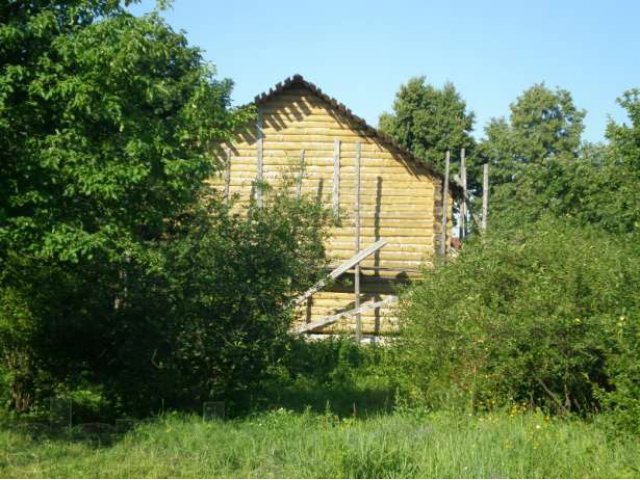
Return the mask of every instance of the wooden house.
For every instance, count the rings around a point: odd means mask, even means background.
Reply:
[[[242,203],[261,192],[254,187],[256,180],[277,184],[287,177],[299,178],[300,192],[314,195],[341,217],[339,224],[333,227],[326,248],[333,266],[337,267],[354,256],[356,252],[386,241],[385,245],[366,257],[360,264],[349,269],[334,282],[305,298],[299,307],[298,330],[319,333],[356,329],[354,315],[338,315],[358,308],[362,320],[358,320],[363,336],[393,333],[397,327],[392,305],[397,289],[419,275],[424,266],[432,265],[443,240],[441,232],[442,219],[443,177],[390,138],[369,125],[342,104],[299,75],[295,75],[255,98],[257,122],[250,132],[242,132],[222,152],[222,162],[229,166],[211,181],[230,195],[238,194]],[[447,210],[450,217],[452,201],[447,194]],[[360,293],[356,298],[353,291],[359,287]],[[305,325],[322,325],[305,329]]]

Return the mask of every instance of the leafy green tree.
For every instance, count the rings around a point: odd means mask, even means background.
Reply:
[[[590,196],[592,208],[587,209],[587,213],[593,216],[597,216],[597,220],[609,230],[616,233],[637,233],[640,228],[640,198],[637,194],[637,186],[640,181],[640,89],[633,89],[625,92],[617,101],[625,109],[630,122],[626,124],[618,124],[612,121],[608,125],[606,135],[609,142],[604,160],[598,163],[602,169],[601,181],[594,185]]]
[[[558,157],[577,157],[581,141],[581,135],[584,128],[583,121],[585,112],[576,108],[569,92],[562,89],[550,90],[543,83],[535,85],[528,89],[510,106],[511,112],[509,120],[499,119],[492,119],[486,128],[487,139],[483,145],[483,151],[493,161],[496,178],[500,183],[512,180],[517,175],[519,167],[543,164],[545,160]]]
[[[78,399],[75,410],[95,419],[97,408],[104,415],[144,415],[163,407],[200,407],[202,401],[213,399],[231,401],[234,406],[247,401],[247,395],[266,374],[268,367],[279,363],[287,348],[292,311],[287,307],[292,297],[313,283],[324,265],[324,237],[329,214],[313,199],[294,200],[278,190],[264,195],[265,208],[251,208],[246,214],[234,206],[228,207],[211,191],[168,224],[167,237],[149,246],[143,259],[134,257],[130,263],[101,265],[76,262],[37,264],[27,259],[9,263],[12,283],[0,289],[0,386],[0,399],[19,411],[28,409],[47,396],[63,395]],[[125,290],[119,289],[119,268],[125,267],[127,281]],[[89,396],[100,400],[91,407],[83,404]],[[114,308],[114,297],[122,300],[119,308]]]
[[[109,413],[147,414],[163,405],[182,406],[213,398],[237,400],[262,377],[267,366],[278,361],[291,319],[288,299],[311,283],[323,264],[325,212],[312,200],[295,201],[277,192],[266,191],[266,209],[251,208],[243,217],[225,206],[204,181],[217,169],[211,151],[252,118],[250,110],[235,111],[229,108],[230,80],[218,81],[197,48],[190,47],[183,34],[173,32],[156,12],[137,19],[124,10],[125,1],[61,1],[3,4],[0,31],[0,193],[0,399],[17,411],[27,411],[49,396],[66,395],[84,403],[86,411],[102,406]]]
[[[579,144],[579,125],[559,129],[557,121],[554,128],[561,132],[554,136],[548,135],[545,142],[538,142],[543,135],[517,135],[514,128],[503,120],[492,122],[488,130],[491,134],[490,138],[481,145],[482,153],[493,162],[492,177],[493,186],[491,205],[493,225],[501,224],[514,227],[537,219],[545,211],[560,217],[573,218],[584,224],[597,225],[611,233],[625,235],[636,233],[640,222],[640,204],[634,192],[639,179],[638,160],[640,153],[637,140],[640,129],[639,105],[637,89],[625,93],[618,101],[627,112],[630,120],[629,124],[609,123],[606,134],[608,142],[604,144]],[[542,145],[552,145],[551,139],[560,136],[561,141],[546,149]],[[575,110],[569,103],[563,108],[568,111]],[[572,131],[573,135],[560,135]],[[553,115],[554,123],[558,115]]]
[[[640,279],[640,258],[636,244],[623,242],[599,229],[549,215],[536,222],[507,230],[489,230],[487,236],[468,243],[457,260],[436,271],[426,273],[424,280],[413,287],[402,311],[404,330],[399,348],[399,371],[406,376],[405,390],[412,398],[436,407],[487,408],[518,403],[562,413],[572,411],[584,414],[600,410],[603,401],[623,406],[630,415],[638,412],[637,392],[640,388],[638,376],[638,316],[640,305],[636,292]],[[619,388],[618,394],[609,394]]]
[[[543,84],[537,84],[527,90],[512,104],[509,120],[497,119],[491,120],[486,128],[486,140],[482,142],[479,148],[481,155],[491,163],[491,182],[493,186],[491,208],[494,223],[502,217],[512,221],[519,222],[537,214],[558,198],[568,193],[561,172],[578,159],[585,112],[576,107],[569,92],[562,89],[550,90]]]
[[[434,165],[439,170],[443,170],[444,152],[450,150],[453,156],[457,156],[461,148],[466,148],[469,154],[474,144],[471,134],[475,115],[467,110],[466,104],[452,83],[448,82],[440,89],[426,83],[425,77],[414,77],[399,89],[393,107],[393,113],[383,113],[379,120],[379,126],[382,131],[394,138],[417,156]]]
[[[0,7],[0,288],[3,301],[0,307],[0,379],[8,385],[13,406],[20,411],[29,408],[37,391],[41,397],[60,385],[81,383],[109,364],[128,361],[113,349],[114,331],[144,331],[148,345],[161,339],[168,321],[153,304],[153,272],[163,265],[161,244],[172,239],[172,227],[201,199],[204,180],[216,170],[210,154],[211,146],[228,137],[237,126],[247,121],[252,112],[235,112],[229,108],[230,80],[216,81],[213,69],[203,62],[200,50],[189,46],[184,35],[175,32],[155,13],[137,19],[124,10],[127,3],[114,0],[63,0],[39,2],[5,1]]]
[[[247,119],[228,110],[231,82],[214,80],[212,69],[203,62],[199,50],[188,46],[184,35],[173,32],[156,13],[138,19],[127,13],[118,1],[97,1],[5,2],[0,27],[0,192],[0,252],[71,261],[98,255],[116,259],[129,252],[141,241],[162,236],[165,218],[173,216],[194,199],[197,191],[215,167],[207,153],[211,143],[225,138],[238,122]]]
[[[613,149],[613,161],[617,164],[628,166],[636,172],[640,172],[640,89],[632,89],[625,92],[617,101],[626,111],[630,121],[630,125],[624,124],[620,125],[612,121],[608,124],[606,135]]]
[[[163,270],[161,296],[172,299],[168,306],[174,333],[165,368],[171,374],[174,368],[178,371],[179,389],[173,388],[165,392],[167,399],[177,391],[187,393],[186,398],[178,399],[178,403],[199,402],[210,399],[224,399],[246,404],[247,398],[266,375],[268,368],[280,363],[289,344],[289,333],[293,312],[288,306],[294,296],[316,281],[325,266],[324,243],[330,212],[326,210],[311,196],[297,200],[289,196],[286,190],[268,192],[262,208],[250,208],[247,214],[232,213],[214,201],[194,212],[194,219],[180,227],[180,240],[166,244],[163,257],[168,262]],[[158,401],[157,392],[148,396]],[[128,378],[121,376],[125,389]],[[144,406],[140,398],[136,403]]]

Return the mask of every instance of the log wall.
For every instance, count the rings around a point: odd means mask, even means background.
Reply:
[[[240,196],[240,204],[246,204],[253,193],[252,184],[259,177],[258,160],[260,149],[262,156],[262,179],[276,186],[288,177],[295,195],[295,180],[300,173],[301,153],[304,149],[304,174],[301,187],[302,194],[311,194],[331,209],[339,205],[340,225],[331,229],[326,250],[333,266],[354,255],[355,151],[357,142],[361,142],[361,248],[365,248],[381,238],[388,240],[388,245],[362,263],[362,302],[381,300],[391,293],[397,285],[417,276],[421,267],[432,265],[439,237],[442,181],[426,168],[392,147],[383,144],[378,137],[361,129],[354,121],[336,110],[328,103],[303,87],[293,87],[259,105],[259,122],[255,127],[239,135],[230,147],[229,194]],[[353,288],[347,279],[328,291],[317,292],[299,312],[299,321],[313,321],[353,307]],[[362,314],[363,333],[389,333],[396,330],[397,323],[390,306]],[[322,331],[352,330],[354,321],[350,319],[341,321]],[[224,171],[211,182],[224,189]]]

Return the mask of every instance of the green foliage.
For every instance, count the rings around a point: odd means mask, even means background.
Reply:
[[[20,292],[29,302],[4,302],[0,308],[0,346],[5,354],[2,369],[8,382],[28,400],[21,409],[27,409],[33,400],[68,394],[87,385],[99,388],[111,410],[144,415],[164,405],[194,407],[211,398],[241,402],[264,375],[268,366],[278,363],[286,347],[292,312],[287,307],[292,297],[313,282],[324,263],[324,227],[329,215],[313,200],[294,200],[276,191],[265,199],[264,208],[252,208],[247,215],[232,212],[216,200],[199,204],[175,222],[167,239],[160,241],[141,258],[134,257],[115,266],[109,265],[97,270],[92,262],[47,266],[26,268],[16,264],[11,283],[24,285]],[[13,357],[24,350],[24,362],[17,364]],[[14,290],[6,288],[4,296],[14,295]],[[23,405],[13,400],[14,409]]]
[[[140,425],[122,437],[102,437],[102,444],[77,438],[35,438],[14,430],[0,430],[0,476],[11,478],[33,477],[214,478],[570,478],[576,477],[635,478],[640,467],[640,458],[637,439],[621,437],[614,438],[594,424],[549,418],[540,413],[513,413],[502,412],[464,417],[443,412],[428,414],[414,413],[387,415],[363,420],[351,417],[340,420],[330,414],[296,413],[281,409],[237,420],[203,422],[200,417],[170,414]]]
[[[175,33],[156,13],[138,19],[125,12],[117,1],[92,1],[88,2],[57,2],[21,6],[12,2],[5,9],[0,34],[3,40],[0,56],[0,170],[0,251],[76,262],[82,257],[118,258],[139,247],[141,241],[160,237],[166,228],[165,221],[193,201],[202,182],[216,168],[207,153],[212,143],[227,137],[233,128],[248,117],[228,110],[231,82],[214,80],[212,68],[204,63],[199,50],[188,46],[183,34]]]
[[[615,349],[609,357],[607,367],[607,373],[611,379],[611,383],[616,387],[612,390],[600,392],[600,397],[607,411],[606,419],[609,425],[615,431],[631,431],[640,435],[640,323],[635,315],[620,315],[617,322],[609,329],[608,334],[615,339]]]
[[[445,150],[451,150],[453,156],[457,155],[461,148],[465,147],[468,154],[475,144],[471,135],[474,119],[473,113],[467,111],[466,104],[452,83],[447,83],[440,89],[426,83],[425,77],[414,77],[399,89],[393,107],[393,113],[385,113],[381,115],[379,122],[380,129],[394,138],[417,156],[434,165],[439,171],[443,170]]]
[[[585,112],[576,108],[570,93],[562,89],[550,90],[543,84],[536,84],[524,92],[510,107],[511,111],[509,122],[502,119],[492,120],[486,128],[487,139],[485,148],[498,167],[503,167],[505,171],[496,168],[496,180],[500,183],[511,181],[519,173],[517,168],[533,164],[539,164],[549,157],[568,156],[576,158],[580,144],[580,138],[584,128],[583,121]]]
[[[31,391],[36,368],[34,364],[31,342],[34,328],[33,319],[29,312],[28,303],[16,289],[7,288],[0,292],[0,303],[3,313],[0,317],[0,401],[4,407],[14,404],[16,411],[25,411],[31,403]]]
[[[458,260],[432,273],[425,272],[426,278],[408,293],[403,314],[405,323],[399,367],[406,372],[406,391],[415,398],[432,406],[452,406],[466,408],[486,408],[515,402],[563,413],[574,410],[583,414],[601,409],[599,400],[624,385],[618,380],[625,378],[638,389],[631,366],[638,364],[638,356],[613,334],[622,316],[637,329],[640,312],[637,291],[640,280],[640,257],[632,245],[622,244],[599,230],[574,226],[567,222],[547,218],[519,229],[495,233],[467,245]],[[619,365],[621,372],[613,373],[614,365]]]
[[[538,220],[544,212],[563,218],[569,217],[587,225],[596,225],[613,234],[625,235],[635,233],[640,223],[640,206],[635,190],[640,179],[637,161],[640,157],[638,93],[633,90],[625,93],[619,102],[627,111],[631,125],[609,124],[607,134],[610,143],[602,145],[580,144],[583,112],[576,109],[568,92],[561,90],[553,92],[538,84],[524,93],[512,107],[510,122],[499,120],[491,122],[487,129],[488,138],[481,146],[482,154],[491,161],[491,224],[495,229],[516,228],[520,225]]]
[[[570,217],[586,225],[595,225],[612,234],[619,236],[620,241],[629,241],[640,225],[640,200],[635,193],[640,178],[636,169],[625,162],[621,162],[612,155],[614,148],[611,144],[604,146],[585,145],[581,150],[580,158],[574,161],[556,162],[555,167],[549,174],[546,194],[530,204],[528,212],[525,207],[521,208],[529,218],[536,218],[540,213],[532,212],[531,205],[538,205],[541,211],[551,212],[560,217]]]
[[[625,109],[630,121],[630,125],[624,124],[620,125],[612,122],[608,125],[606,134],[613,147],[613,155],[617,163],[626,165],[630,167],[636,172],[640,171],[640,89],[632,89],[623,93],[622,97],[617,100],[620,106]]]
[[[176,320],[176,346],[174,352],[184,388],[195,403],[212,398],[238,399],[238,395],[247,395],[264,376],[267,368],[280,362],[289,338],[288,332],[292,319],[292,311],[288,306],[294,294],[298,294],[318,279],[324,265],[324,227],[329,220],[328,212],[312,199],[293,200],[284,193],[273,192],[265,199],[263,208],[251,208],[247,216],[231,213],[227,210],[203,210],[181,233],[181,239],[168,244],[163,256],[168,260],[163,270],[168,294],[172,296],[171,314]]]
[[[274,191],[264,209],[252,208],[247,217],[231,213],[203,184],[217,169],[211,151],[253,116],[251,110],[230,110],[231,81],[217,80],[198,49],[189,46],[184,34],[174,32],[156,13],[136,18],[125,11],[126,2],[114,0],[68,1],[5,3],[0,8],[0,266],[0,375],[2,402],[21,412],[35,407],[47,397],[64,396],[80,399],[88,411],[106,402],[114,412],[146,413],[165,404],[191,405],[212,397],[235,398],[250,390],[268,364],[276,361],[291,318],[285,307],[291,295],[309,285],[322,262],[325,212],[311,200],[294,201]]]
[[[510,106],[511,112],[509,120],[497,119],[490,121],[486,128],[486,139],[479,146],[480,155],[491,163],[491,206],[492,222],[534,220],[537,214],[549,208],[557,198],[569,194],[564,171],[571,168],[578,155],[585,112],[576,108],[569,92],[561,89],[550,90],[543,84],[536,84],[527,90]]]
[[[276,406],[301,411],[309,408],[317,412],[323,412],[328,408],[338,416],[368,416],[383,411],[390,412],[394,403],[394,380],[385,374],[389,349],[376,345],[357,345],[351,336],[312,341],[302,338],[292,338],[287,346],[286,353],[276,368],[270,369],[270,373],[262,383],[259,401],[255,403],[255,407]]]
[[[596,225],[613,234],[626,236],[636,232],[640,223],[640,205],[636,194],[637,184],[640,179],[637,166],[640,150],[634,143],[640,129],[640,119],[637,114],[638,97],[631,90],[619,101],[626,110],[631,120],[631,125],[618,125],[612,122],[608,128],[609,144],[595,145],[586,144],[575,150],[578,139],[575,135],[567,138],[554,149],[550,149],[542,156],[538,156],[536,162],[513,160],[505,162],[504,153],[509,150],[501,147],[499,134],[490,138],[483,146],[485,153],[487,148],[495,148],[493,155],[497,162],[492,169],[492,180],[498,183],[491,191],[491,226],[499,229],[514,228],[527,222],[535,221],[545,212],[563,218],[572,218],[585,225]],[[535,145],[527,147],[525,142],[536,143],[523,137],[518,148],[522,151],[535,151]],[[564,109],[573,110],[569,105]]]

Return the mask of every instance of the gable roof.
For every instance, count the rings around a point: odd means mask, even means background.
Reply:
[[[327,94],[314,84],[304,79],[302,75],[296,74],[277,84],[269,90],[255,96],[254,101],[256,105],[264,104],[285,91],[295,87],[303,87],[327,103],[381,143],[381,144],[398,151],[404,156],[417,164],[427,168],[431,174],[444,181],[444,175],[436,170],[432,164],[426,162],[415,155],[393,138],[368,124],[364,119],[356,115],[342,103]],[[451,194],[459,193],[461,187],[452,179],[449,180]]]

